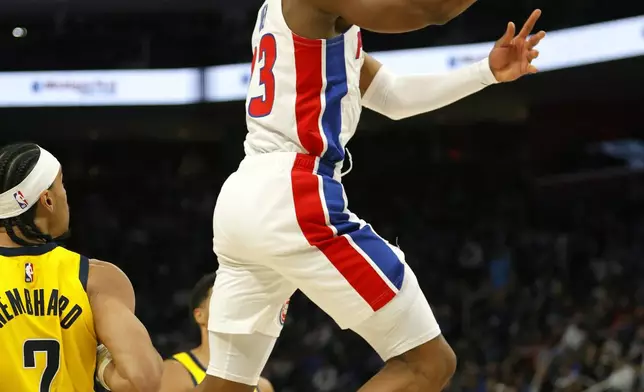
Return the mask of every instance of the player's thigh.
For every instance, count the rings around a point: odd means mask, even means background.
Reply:
[[[257,332],[249,334],[240,334],[220,333],[209,331],[210,360],[206,374],[234,384],[242,384],[238,390],[243,390],[243,386],[257,386],[260,376],[275,345],[277,338]],[[230,386],[221,390],[231,390]],[[217,384],[226,384],[220,382]]]
[[[295,289],[289,281],[268,267],[256,264],[236,262],[220,256],[219,260],[220,264],[210,302],[209,327],[210,362],[207,374],[229,382],[247,385],[257,385],[258,380],[284,324],[289,299]]]
[[[378,235],[371,227],[352,214],[347,224],[359,224],[360,228],[318,243],[306,253],[278,263],[279,271],[295,283],[299,289],[329,315],[343,328],[350,328],[362,336],[385,360],[406,352],[440,335],[440,329],[431,309],[418,284],[417,278],[406,262],[404,253],[397,247],[392,245]]]
[[[402,287],[406,268],[403,253],[396,247],[392,246],[376,234],[370,226],[363,223],[356,223],[356,229],[344,234],[332,236],[309,247],[304,251],[284,257],[276,261],[276,270],[295,283],[298,288],[338,323],[341,328],[346,329],[358,325],[394,299]]]
[[[352,328],[357,333],[370,344],[375,351],[386,361],[392,358],[406,353],[440,336],[441,332],[438,324],[425,296],[420,288],[416,277],[410,267],[406,266],[405,278],[401,289],[396,296],[385,306],[358,325]]]
[[[209,331],[217,333],[242,334],[252,334],[256,332],[273,337],[279,337],[282,328],[289,298],[295,290],[295,286],[277,272],[266,266],[258,264],[233,262],[220,254],[219,259],[220,264],[210,300]]]

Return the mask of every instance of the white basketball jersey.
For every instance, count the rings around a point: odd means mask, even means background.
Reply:
[[[325,40],[314,40],[300,37],[291,32],[284,19],[280,0],[266,0],[259,12],[252,38],[253,55],[252,70],[246,103],[248,135],[245,142],[245,153],[251,155],[272,152],[301,152],[321,157],[331,163],[337,163],[343,160],[345,155],[345,146],[355,132],[362,108],[359,84],[360,72],[364,59],[359,27],[354,26],[340,36]]]

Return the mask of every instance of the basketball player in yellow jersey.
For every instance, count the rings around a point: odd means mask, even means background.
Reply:
[[[206,369],[204,365],[209,363],[208,323],[210,298],[216,275],[212,273],[202,278],[193,289],[190,301],[190,309],[193,317],[200,330],[201,338],[201,344],[192,350],[176,354],[170,359],[165,361],[160,392],[186,392],[194,390],[195,386],[202,382],[206,375]],[[261,377],[255,392],[274,392],[272,385],[267,379]]]
[[[53,155],[36,145],[23,143],[0,148],[0,392],[90,392],[94,390],[94,374],[96,369],[98,381],[113,392],[150,392],[158,390],[163,363],[151,342],[147,331],[134,315],[134,292],[128,279],[115,265],[90,259],[56,245],[55,239],[68,232],[69,210],[59,162]]]

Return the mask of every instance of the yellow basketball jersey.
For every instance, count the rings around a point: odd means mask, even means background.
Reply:
[[[205,379],[206,375],[206,369],[196,357],[192,353],[188,351],[189,352],[182,352],[174,355],[172,358],[181,364],[187,371],[190,375],[195,386],[201,383]],[[260,392],[256,387],[255,392]]]
[[[172,358],[181,364],[187,371],[190,375],[195,386],[199,384],[203,381],[206,376],[206,369],[196,357],[189,351],[175,354]]]
[[[94,328],[93,317],[86,291],[89,263],[87,258],[58,246],[52,242],[41,246],[14,248],[0,248],[0,392],[93,392],[97,341]]]

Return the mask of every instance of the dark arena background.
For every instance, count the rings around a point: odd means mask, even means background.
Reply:
[[[448,390],[467,392],[609,391],[644,391],[644,3],[640,1],[481,0],[463,15],[448,24],[405,35],[364,34],[364,49],[400,73],[447,71],[483,58],[511,19],[520,24],[535,7],[544,10],[538,27],[549,31],[536,64],[543,72],[511,84],[494,86],[449,107],[396,123],[366,110],[350,148],[356,165],[345,181],[351,209],[371,223],[382,236],[399,244],[416,273],[446,336],[459,357],[459,369]],[[53,152],[63,164],[72,215],[72,236],[66,246],[90,256],[116,263],[130,276],[137,294],[137,312],[163,356],[191,347],[198,337],[188,314],[188,292],[199,278],[217,268],[212,249],[212,211],[221,185],[242,159],[245,131],[243,101],[251,56],[249,41],[259,4],[257,0],[216,1],[198,0],[1,0],[0,5],[0,123],[2,142],[34,141]],[[293,298],[284,330],[264,373],[278,392],[353,392],[383,365],[378,357],[356,334],[342,331],[299,292]]]

